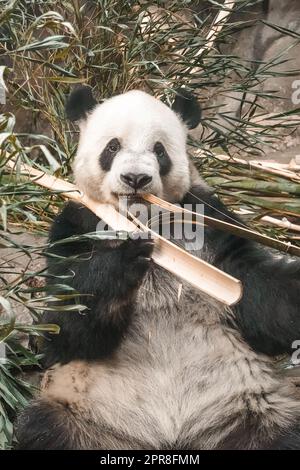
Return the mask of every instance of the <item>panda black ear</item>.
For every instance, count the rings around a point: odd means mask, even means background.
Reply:
[[[180,89],[176,91],[176,96],[172,106],[172,110],[176,112],[182,119],[189,129],[194,129],[199,123],[201,119],[202,111],[201,113],[201,108],[195,96],[191,93],[184,89]]]
[[[81,86],[74,89],[69,96],[67,100],[65,109],[67,118],[72,121],[77,121],[81,120],[86,119],[88,112],[92,110],[97,104],[96,100],[93,96],[91,87],[86,86]]]

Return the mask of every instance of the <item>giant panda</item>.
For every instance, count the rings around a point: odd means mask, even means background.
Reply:
[[[293,340],[300,339],[299,261],[263,247],[255,243],[212,228],[205,228],[204,246],[194,254],[241,280],[244,287],[243,300],[230,309],[152,262],[151,257],[154,243],[150,238],[102,239],[87,237],[76,241],[76,236],[96,231],[99,220],[88,208],[69,201],[55,220],[51,230],[48,256],[48,276],[53,286],[64,283],[79,293],[79,297],[65,302],[87,305],[87,311],[73,310],[66,312],[46,311],[43,322],[59,324],[61,334],[45,337],[42,348],[46,370],[40,393],[18,418],[16,435],[19,449],[249,449],[300,449],[299,423],[300,403],[296,388],[287,381],[274,366],[273,356],[291,352]],[[152,193],[176,204],[204,204],[206,214],[223,220],[240,222],[217,198],[201,178],[187,155],[186,142],[188,129],[195,128],[202,117],[196,98],[185,90],[179,90],[171,107],[145,92],[133,90],[97,103],[88,86],[73,90],[66,107],[68,117],[79,124],[80,138],[74,165],[75,180],[80,189],[96,201],[117,205],[120,195],[135,199],[144,193]]]

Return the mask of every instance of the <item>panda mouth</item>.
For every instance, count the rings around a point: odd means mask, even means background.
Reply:
[[[143,200],[143,195],[148,193],[144,192],[138,192],[126,193],[121,192],[115,193],[117,192],[112,192],[112,194],[116,199],[123,198],[127,198],[131,201],[139,201]]]

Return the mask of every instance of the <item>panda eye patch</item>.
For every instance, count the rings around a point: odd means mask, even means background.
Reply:
[[[160,168],[160,174],[163,176],[167,174],[169,172],[172,165],[171,160],[164,146],[161,142],[156,142],[154,146],[153,150],[157,158]]]
[[[111,167],[114,158],[116,154],[117,154],[121,147],[121,145],[118,139],[116,138],[112,138],[107,144],[100,156],[100,164],[103,170],[105,171],[109,171]]]

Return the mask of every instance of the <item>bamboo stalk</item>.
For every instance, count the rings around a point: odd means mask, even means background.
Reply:
[[[285,180],[282,182],[265,181],[257,180],[245,177],[241,178],[240,176],[229,177],[225,178],[224,176],[210,176],[205,179],[212,186],[216,186],[221,189],[232,188],[249,191],[252,191],[256,193],[269,194],[290,194],[300,196],[300,183],[295,183],[289,182]]]
[[[153,204],[155,204],[171,212],[184,212],[191,215],[194,214],[199,217],[203,217],[204,223],[209,226],[228,232],[241,237],[259,242],[267,246],[292,255],[300,256],[300,248],[291,244],[280,241],[246,228],[241,227],[241,226],[222,221],[208,216],[202,215],[167,202],[151,194],[143,195],[144,199]]]
[[[300,165],[297,164],[292,162],[284,164],[285,163],[279,163],[274,161],[266,160],[250,160],[247,162],[246,160],[240,159],[243,161],[247,163],[249,163],[256,164],[265,169],[266,168],[271,168],[281,170],[287,170],[291,172],[296,172],[300,171]],[[224,159],[229,157],[224,156],[220,156],[221,158],[219,159]],[[215,156],[218,158],[218,155]]]
[[[228,19],[236,3],[236,0],[225,0],[223,5],[226,9],[220,10],[209,32],[206,37],[206,44],[196,53],[196,57],[200,56],[208,49],[212,48],[217,37],[220,32]]]
[[[249,168],[253,168],[265,171],[265,172],[273,174],[287,178],[295,181],[300,182],[300,175],[298,175],[294,172],[283,167],[280,168],[274,165],[273,166],[269,165],[264,166],[263,162],[260,162],[256,160],[249,160],[249,161],[234,157],[231,157],[227,155],[214,154],[215,158],[222,161],[227,161],[230,163],[237,163],[245,167]],[[202,151],[196,152],[198,156],[202,156]]]
[[[288,220],[287,219],[283,220],[277,219],[273,217],[269,216],[263,216],[261,220],[275,226],[277,226],[281,228],[287,229],[290,231],[300,232],[300,225],[294,224],[292,223]]]
[[[265,168],[269,168],[267,167],[278,169],[286,169],[292,171],[300,171],[300,165],[298,164],[292,159],[289,163],[283,164],[285,163],[279,163],[274,161],[266,160],[250,160],[254,163],[260,164],[261,165]]]
[[[185,251],[159,235],[155,232],[150,230],[139,221],[132,216],[134,222],[132,222],[118,212],[110,205],[106,204],[102,204],[91,199],[80,191],[75,185],[49,175],[26,164],[21,164],[20,171],[25,174],[35,183],[54,191],[59,191],[65,197],[76,201],[86,206],[113,229],[117,231],[123,230],[129,232],[136,232],[138,227],[141,231],[150,232],[155,242],[155,248],[153,254],[153,260],[159,265],[204,292],[221,302],[227,305],[232,305],[238,302],[242,295],[242,286],[240,281],[225,273],[211,265]],[[10,160],[6,163],[11,169],[15,169],[15,162]]]
[[[263,126],[267,125],[269,127],[288,124],[290,126],[295,126],[299,125],[299,117],[289,116],[291,115],[282,116],[278,116],[278,113],[269,113],[261,115],[257,116],[252,117],[250,122],[252,122],[255,124],[260,124],[258,125]]]
[[[290,231],[300,232],[300,225],[294,224],[287,219],[286,218],[282,219],[278,219],[270,216],[264,216],[260,218],[260,220],[272,225],[282,228],[287,229]],[[244,215],[251,214],[255,214],[251,210],[241,209],[239,210],[234,211],[235,213]]]
[[[222,30],[232,11],[236,3],[236,0],[225,0],[223,5],[226,9],[220,10],[215,19],[205,39],[205,44],[198,51],[195,55],[195,58],[201,57],[203,53],[212,48],[217,37]],[[198,70],[200,66],[196,66],[189,71],[190,74],[192,74]]]

